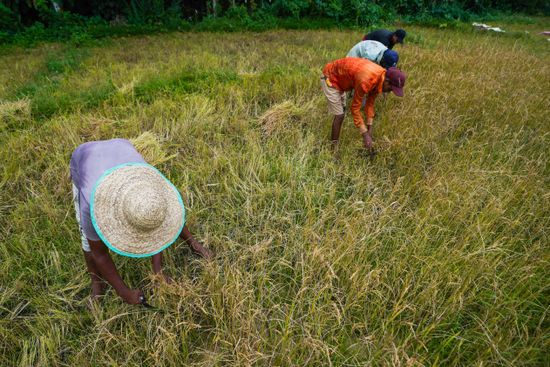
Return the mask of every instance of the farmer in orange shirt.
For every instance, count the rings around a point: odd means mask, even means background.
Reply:
[[[345,92],[354,89],[354,94],[351,107],[354,123],[362,135],[364,146],[367,150],[372,151],[372,126],[374,115],[374,105],[376,97],[382,92],[392,91],[398,96],[402,97],[406,76],[402,71],[394,67],[386,69],[368,60],[360,58],[348,57],[327,64],[324,68],[321,80],[322,89],[328,101],[330,113],[334,115],[331,138],[334,148],[338,142],[342,123],[344,119],[345,99]],[[366,98],[365,112],[367,117],[366,126],[361,113],[361,106],[364,95]]]

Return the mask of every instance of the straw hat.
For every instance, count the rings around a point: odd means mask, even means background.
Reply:
[[[139,163],[128,163],[108,169],[96,183],[91,196],[90,207],[93,226],[101,239],[110,249],[124,256],[137,257],[144,257],[153,255],[163,250],[175,241],[183,228],[185,221],[185,209],[179,192],[160,172],[150,165]]]

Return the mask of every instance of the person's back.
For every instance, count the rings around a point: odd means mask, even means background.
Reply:
[[[90,214],[90,199],[93,188],[99,178],[109,169],[124,163],[134,162],[145,163],[143,158],[129,141],[125,139],[110,139],[112,140],[94,141],[85,143],[76,148],[71,157],[70,164],[70,170],[72,179],[75,186],[79,193],[79,198],[82,224],[82,228],[87,238],[94,240],[100,239],[92,225]]]
[[[372,88],[378,81],[380,77],[384,75],[385,69],[378,65],[366,59],[351,57],[346,57],[348,58],[339,59],[327,64],[323,70],[323,74],[328,77],[331,83],[340,91],[347,91],[353,89],[356,83],[364,83]]]
[[[385,69],[367,59],[351,57],[336,60],[325,65],[321,79],[321,87],[328,101],[329,112],[334,116],[332,127],[331,136],[333,147],[337,145],[344,116],[345,106],[345,92],[354,89],[351,111],[354,123],[362,135],[364,147],[368,150],[372,150],[372,142],[371,129],[375,113],[374,108],[375,99],[380,93],[392,91],[398,96],[403,96],[403,88],[406,76],[399,69],[392,67]],[[363,98],[365,98],[365,112],[367,119],[366,125],[361,113],[361,106]]]
[[[362,40],[367,40],[376,41],[381,43],[385,46],[389,48],[391,48],[390,39],[392,32],[388,30],[384,29],[380,29],[371,32],[364,36]]]
[[[348,53],[346,57],[353,57],[364,58],[376,63],[380,64],[384,53],[388,48],[383,44],[377,41],[369,40],[358,42]]]
[[[391,50],[396,43],[403,43],[403,39],[406,37],[406,33],[403,29],[399,29],[394,32],[384,29],[380,29],[371,32],[364,36],[362,40],[372,40],[377,41],[383,44]]]

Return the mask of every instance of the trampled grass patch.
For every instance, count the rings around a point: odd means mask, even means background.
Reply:
[[[344,123],[338,160],[332,154],[328,140],[331,120],[318,82],[324,63],[343,56],[363,35],[349,31],[274,31],[259,33],[180,33],[117,39],[75,53],[53,44],[0,56],[0,150],[0,365],[305,365],[320,366],[407,365],[477,365],[538,366],[548,364],[548,247],[550,170],[548,165],[550,86],[548,42],[534,33],[502,37],[461,28],[426,28],[410,26],[410,42],[398,47],[401,68],[409,74],[403,100],[390,95],[377,100],[374,137],[378,154],[373,161],[360,155],[361,140],[348,115]],[[150,261],[113,257],[122,275],[132,287],[142,287],[158,311],[124,305],[111,290],[95,308],[88,305],[89,286],[71,200],[68,164],[71,152],[83,141],[126,137],[180,189],[185,199],[190,230],[218,255],[210,264],[199,260],[179,241],[166,252],[166,270],[177,280],[175,285],[156,285],[150,276]]]
[[[210,71],[190,70],[168,75],[154,77],[137,85],[134,89],[135,96],[141,101],[152,101],[159,93],[170,94],[184,94],[200,92],[205,94],[210,90],[215,90],[218,85],[237,81],[239,76],[233,71],[228,71],[218,70]]]

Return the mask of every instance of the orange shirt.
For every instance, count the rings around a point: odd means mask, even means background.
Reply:
[[[366,59],[361,58],[347,57],[327,64],[323,69],[323,73],[334,87],[342,92],[354,89],[354,94],[351,106],[351,110],[355,126],[364,129],[364,121],[360,113],[363,96],[367,95],[365,108],[365,112],[368,118],[374,118],[374,105],[376,97],[381,93],[386,71],[384,68]]]

